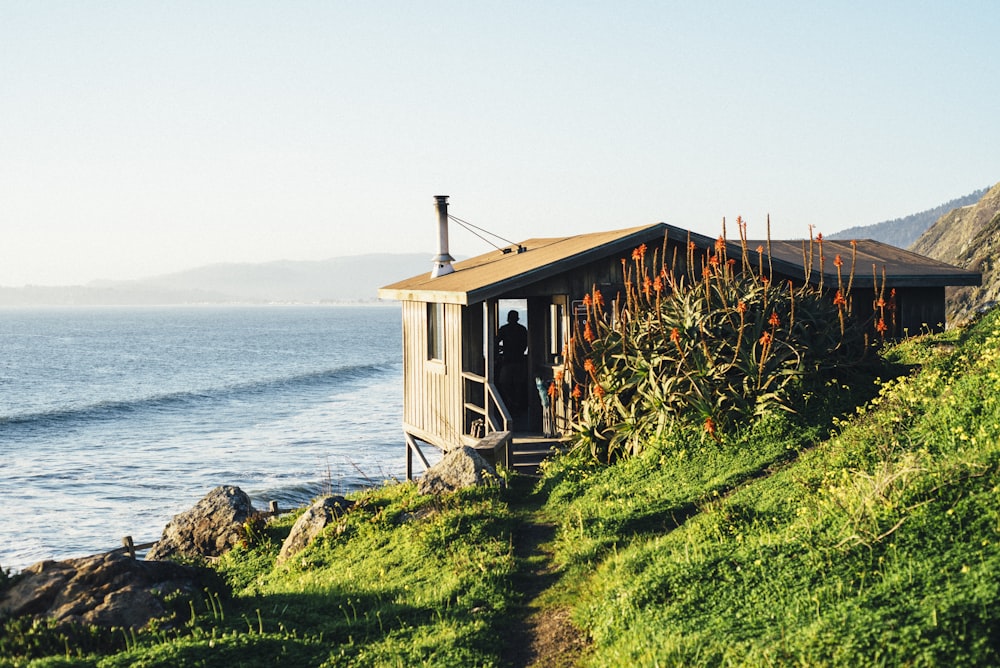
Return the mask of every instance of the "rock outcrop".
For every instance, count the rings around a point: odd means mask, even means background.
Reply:
[[[472,448],[467,446],[449,452],[436,464],[428,469],[418,484],[418,492],[422,494],[442,494],[473,486],[492,485],[504,486],[503,481],[492,466]]]
[[[949,323],[961,323],[971,318],[979,311],[1000,301],[1000,272],[997,267],[1000,256],[1000,182],[985,194],[976,204],[959,208],[943,216],[914,243],[910,250],[969,270],[982,272],[982,286],[951,287],[946,289],[946,309]]]
[[[212,579],[211,575],[203,571],[171,562],[156,562],[138,561],[120,553],[109,553],[61,561],[42,561],[22,571],[0,595],[0,620],[27,615],[50,618],[59,623],[91,624],[104,627],[139,628],[146,626],[150,620],[167,617],[170,613],[163,599],[168,594],[179,592],[188,597],[199,594]]]
[[[341,496],[328,496],[317,500],[298,518],[284,542],[276,562],[280,564],[309,545],[326,527],[350,509],[355,503]]]
[[[221,555],[245,539],[244,524],[256,514],[250,499],[240,488],[233,486],[220,486],[211,491],[191,509],[175,516],[165,528],[161,540],[157,542],[147,555],[147,560],[158,560],[176,557],[201,558],[214,558]]]

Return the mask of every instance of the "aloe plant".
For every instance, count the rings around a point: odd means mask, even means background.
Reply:
[[[572,392],[577,443],[603,461],[632,456],[679,424],[697,425],[704,437],[722,441],[726,432],[776,410],[792,410],[792,399],[808,377],[859,363],[867,353],[868,339],[852,319],[841,272],[842,260],[837,256],[838,286],[832,297],[816,285],[773,280],[763,248],[748,250],[740,220],[741,258],[728,258],[724,236],[706,253],[689,241],[683,264],[664,247],[650,252],[644,244],[633,251],[631,259],[622,259],[625,289],[610,302],[596,288],[585,299],[586,317],[575,333],[569,350],[572,373]],[[814,256],[823,260],[821,236],[809,242],[807,270]]]

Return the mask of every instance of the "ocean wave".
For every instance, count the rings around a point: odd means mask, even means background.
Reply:
[[[25,426],[62,425],[69,423],[116,420],[128,416],[151,412],[186,410],[221,403],[248,400],[277,394],[346,383],[354,383],[376,378],[399,366],[397,362],[352,365],[276,378],[264,379],[243,383],[235,383],[216,387],[158,394],[120,400],[108,400],[81,405],[0,417],[0,430]]]
[[[268,508],[271,501],[276,501],[281,509],[289,510],[310,505],[314,500],[325,495],[343,495],[378,486],[383,479],[374,479],[362,474],[353,475],[342,472],[331,480],[324,480],[268,486],[260,489],[247,491],[255,508],[262,510]]]

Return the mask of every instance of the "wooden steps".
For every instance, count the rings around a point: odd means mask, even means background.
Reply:
[[[540,463],[565,444],[565,440],[557,438],[550,438],[534,435],[514,433],[511,445],[511,468],[516,472],[523,475],[537,476]]]

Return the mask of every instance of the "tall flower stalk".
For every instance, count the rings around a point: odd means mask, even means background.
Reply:
[[[705,438],[723,443],[726,431],[776,410],[790,410],[806,376],[852,365],[864,358],[866,343],[859,327],[851,327],[850,289],[853,278],[853,265],[845,287],[840,255],[836,257],[837,291],[831,295],[810,284],[772,280],[769,228],[767,246],[755,248],[756,258],[747,246],[745,222],[737,217],[740,253],[731,253],[723,232],[712,248],[701,250],[689,239],[683,248],[684,266],[679,273],[677,248],[665,244],[651,251],[643,244],[622,261],[624,291],[608,307],[596,288],[586,300],[586,319],[574,340],[573,360],[584,360],[572,377],[575,414],[573,420],[578,442],[603,462],[633,455],[678,424],[685,423],[701,430]],[[825,267],[821,234],[803,251],[808,273],[814,260]]]

